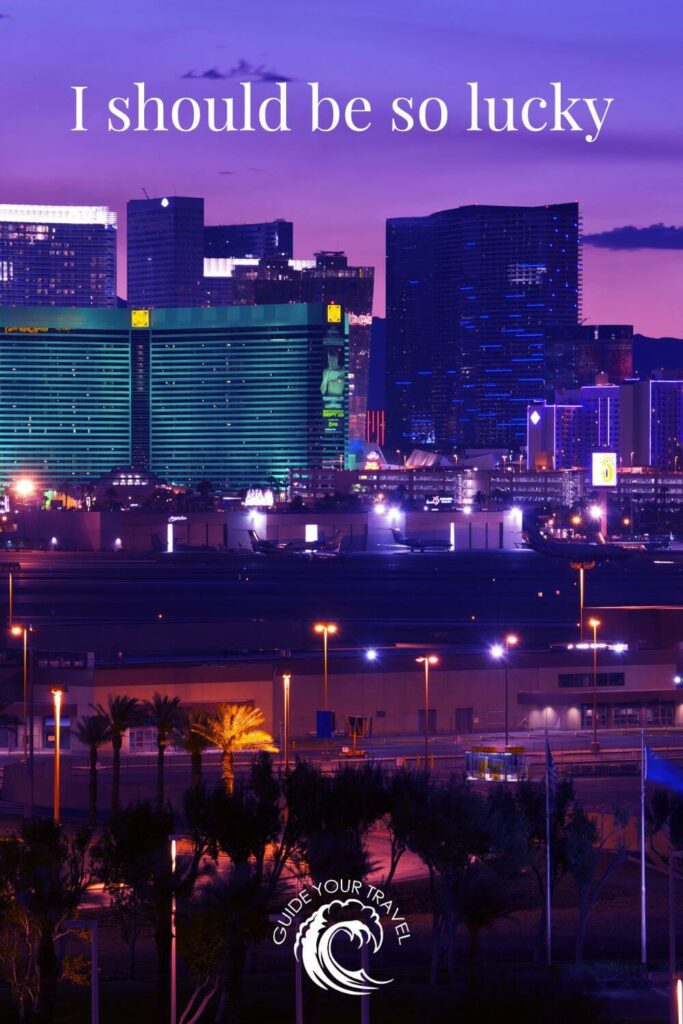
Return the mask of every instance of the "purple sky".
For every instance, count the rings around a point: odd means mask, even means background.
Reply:
[[[377,312],[383,312],[384,218],[472,203],[536,203],[579,200],[586,234],[628,225],[683,224],[683,71],[683,8],[678,0],[655,0],[645,8],[638,0],[577,0],[563,5],[542,0],[286,0],[191,0],[120,0],[115,4],[45,0],[0,0],[0,151],[2,155],[0,201],[109,204],[119,211],[122,247],[125,234],[125,200],[150,192],[206,196],[207,222],[289,218],[295,222],[295,255],[304,256],[319,248],[345,248],[353,262],[374,264],[378,270]],[[293,131],[290,135],[106,134],[105,100],[132,92],[132,81],[145,80],[150,91],[167,98],[235,95],[243,77],[182,79],[188,71],[229,73],[242,59],[248,66],[289,77]],[[683,229],[674,238],[677,250],[584,248],[584,316],[595,322],[633,322],[643,333],[683,335]],[[597,144],[569,135],[473,135],[465,132],[467,80],[478,80],[483,95],[526,97],[549,94],[549,81],[560,80],[569,95],[616,98]],[[302,122],[308,103],[308,80],[341,99],[363,94],[373,102],[374,124],[367,134],[312,136]],[[387,128],[392,97],[441,95],[451,105],[451,123],[442,134],[391,135]],[[89,85],[89,133],[70,134],[73,84]],[[257,97],[265,97],[273,87],[263,82],[254,86]]]

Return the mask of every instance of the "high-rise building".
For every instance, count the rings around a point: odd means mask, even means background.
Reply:
[[[105,207],[57,206],[0,204],[0,305],[31,306],[111,307],[116,305],[116,214]]]
[[[548,388],[549,350],[554,333],[577,327],[579,318],[580,286],[579,213],[577,203],[537,207],[467,206],[422,217],[387,220],[387,303],[388,433],[390,442],[408,447],[418,441],[440,445],[517,446],[526,442],[526,405],[543,397]]]
[[[528,469],[547,469],[590,468],[593,453],[601,451],[615,452],[619,466],[625,469],[641,467],[663,470],[683,470],[683,380],[630,381],[619,385],[594,385],[563,393],[556,404],[541,402],[529,406],[527,412],[528,436]]]
[[[620,388],[622,415],[620,442],[621,463],[625,466],[646,466],[664,470],[683,470],[683,380],[652,380],[630,382]]]
[[[203,286],[204,232],[204,200],[200,198],[171,196],[158,199],[130,200],[127,205],[127,226],[128,306],[173,308],[201,306],[205,302]]]
[[[349,266],[345,253],[320,251],[310,260],[269,257],[261,259],[239,258],[232,260],[213,258],[205,259],[205,287],[208,305],[241,304],[311,303],[318,304],[339,303],[348,317],[349,345],[349,437],[351,441],[364,441],[365,436],[372,324],[372,312],[374,281],[374,268]]]
[[[91,480],[118,466],[142,467],[173,483],[187,486],[208,478],[217,486],[239,489],[287,481],[290,467],[342,467],[347,444],[348,414],[348,338],[343,307],[333,303],[323,306],[297,304],[219,308],[158,309],[62,310],[0,308],[0,482],[5,484],[20,475],[31,474],[44,485]]]
[[[204,256],[210,258],[229,259],[251,257],[259,258],[277,256],[289,259],[293,258],[293,223],[285,220],[278,219],[268,222],[245,224],[213,225],[205,226],[204,235],[205,243]]]
[[[121,309],[93,310],[0,307],[0,480],[5,485],[18,476],[30,475],[46,486],[73,480],[83,482],[96,478],[116,466],[130,463],[131,436],[130,339],[128,311]]]

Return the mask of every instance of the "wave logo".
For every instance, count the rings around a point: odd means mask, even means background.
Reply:
[[[359,970],[348,969],[339,963],[333,952],[334,940],[342,934],[362,950],[367,946],[369,952],[377,953],[383,944],[383,930],[377,910],[357,899],[352,899],[336,900],[321,906],[301,924],[297,932],[294,948],[295,958],[301,962],[310,979],[323,990],[333,990],[346,995],[363,996],[375,991],[393,979],[381,980],[373,979],[362,966]],[[337,920],[340,913],[348,914],[346,918]]]

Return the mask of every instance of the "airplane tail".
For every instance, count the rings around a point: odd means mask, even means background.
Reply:
[[[403,543],[403,537],[400,529],[396,528],[392,528],[391,530],[395,543],[399,544]]]
[[[251,544],[252,550],[256,551],[259,543],[260,539],[256,530],[250,529],[247,531]]]

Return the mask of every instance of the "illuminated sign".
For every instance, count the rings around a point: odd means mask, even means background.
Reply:
[[[3,329],[6,334],[18,333],[31,334],[49,333],[49,328],[45,327],[21,326],[10,326]]]
[[[150,324],[150,309],[131,309],[131,328],[149,328]]]
[[[329,303],[327,306],[327,322],[331,324],[341,324],[342,320],[342,306],[336,303]]]
[[[243,503],[245,507],[270,507],[274,505],[275,501],[272,489],[250,488],[247,492]]]
[[[372,326],[372,316],[369,314],[359,314],[349,313],[348,318],[349,326]]]
[[[538,411],[534,409],[530,415],[530,419],[531,423],[535,426],[541,421],[541,417]]]
[[[617,460],[616,453],[606,452],[594,452],[592,455],[592,486],[597,487],[615,487],[617,483]]]

